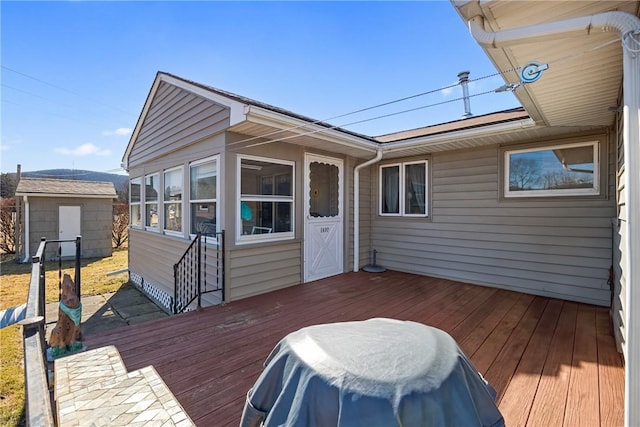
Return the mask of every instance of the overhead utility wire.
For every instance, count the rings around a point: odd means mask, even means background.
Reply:
[[[3,98],[1,103],[6,103],[14,105],[21,108],[25,108],[31,111],[43,113],[52,116],[85,124],[88,123],[93,125],[100,126],[100,124],[96,122],[92,121],[88,121],[85,119],[81,119],[68,116],[52,112],[42,109],[28,106],[9,100]]]
[[[314,121],[290,127],[285,129],[281,129],[248,138],[228,144],[230,146],[236,145],[278,134],[321,123],[326,123],[327,121],[348,116],[386,106],[423,96],[439,92],[443,90],[450,89],[460,85],[460,81],[453,84],[413,95],[389,101],[383,103],[327,118]],[[500,75],[520,69],[522,67],[515,67],[510,69],[469,80],[469,82],[477,81]],[[342,125],[347,126],[377,119],[389,116],[385,115]],[[331,126],[330,126],[312,133],[328,129],[335,129],[342,126]],[[390,114],[395,115],[413,111],[417,109],[408,110]],[[445,103],[451,102],[450,100],[433,105],[439,105]],[[284,140],[282,139],[275,139],[273,142]],[[287,139],[300,135],[297,135],[284,138]],[[458,98],[452,101],[464,99],[465,98]],[[428,108],[424,106],[416,109]]]
[[[459,82],[450,85],[409,96],[393,100],[347,113],[342,114],[324,119],[318,120],[284,129],[270,132],[262,135],[249,138],[228,144],[229,145],[235,145],[268,136],[293,130],[311,125],[322,123],[332,120],[367,111],[400,102],[430,94],[455,87],[459,85]]]
[[[236,145],[278,134],[291,131],[297,129],[302,128],[336,119],[386,106],[423,96],[439,92],[443,90],[450,89],[460,85],[460,81],[456,83],[413,95],[389,101],[379,104],[343,114],[298,125],[284,129],[277,130],[231,143],[228,146]],[[519,70],[522,67],[518,66],[513,68],[472,79],[469,79],[469,82],[473,82],[505,74],[511,72]],[[325,129],[334,129],[340,126],[330,126]],[[365,120],[354,123],[359,123],[368,121],[370,120]],[[282,139],[277,139],[273,141],[279,141]],[[409,112],[413,110],[408,110],[404,112]],[[462,98],[458,98],[457,100],[464,99]]]
[[[464,96],[454,99],[401,111],[374,117],[345,124],[332,126],[303,133],[261,142],[241,147],[242,148],[249,148],[290,139],[301,136],[309,135],[366,122],[397,115],[415,111],[452,102],[463,100]],[[388,102],[349,113],[342,114],[333,118],[343,117],[363,111],[370,110],[420,96],[433,93],[459,85],[459,81],[458,83],[419,94]],[[589,49],[574,54],[562,56],[547,63],[557,65],[590,52],[600,49],[620,40],[617,38]],[[319,120],[301,125],[256,136],[235,142],[228,145],[236,145],[275,134],[285,132],[315,124],[331,119],[331,118],[323,120]],[[471,81],[477,81],[520,70],[523,67],[519,66],[504,70],[488,75],[468,80]],[[487,91],[477,94],[469,95],[470,98],[497,92],[504,91],[503,86],[494,90]],[[524,83],[519,82],[516,84],[510,85],[509,90],[514,91]]]
[[[37,94],[24,90],[2,83],[1,86],[10,89],[38,98],[51,102],[56,103],[59,105],[66,107],[73,108],[72,106],[67,104],[61,103],[57,101]]]
[[[4,65],[0,65],[0,67],[6,70],[17,74],[57,89],[91,101],[98,104],[117,110],[131,116],[135,116],[135,114],[124,110],[116,106],[111,105],[79,93],[41,79],[21,72],[11,68]]]
[[[411,112],[449,103],[459,101],[464,99],[464,97],[457,98],[435,103],[409,109],[387,114],[356,121],[339,125],[334,125],[324,128],[298,134],[275,139],[272,139],[240,147],[234,150],[244,149],[267,144],[283,141],[297,137],[310,135],[327,131],[343,127],[362,123]],[[475,94],[469,95],[468,98],[476,97],[496,92],[494,90],[487,91]],[[245,142],[256,138],[251,138],[238,142]]]
[[[61,177],[78,177],[87,175],[91,175],[97,173],[94,171],[90,171],[86,172],[80,173],[75,173],[73,172],[69,174],[52,174],[40,172],[23,172],[24,176],[29,177],[56,177],[56,178]],[[72,169],[72,171],[74,170],[76,169]]]

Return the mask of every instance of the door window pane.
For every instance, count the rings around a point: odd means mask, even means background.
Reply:
[[[310,176],[309,215],[312,217],[334,217],[339,215],[339,168],[335,165],[323,163],[313,162],[310,165]]]

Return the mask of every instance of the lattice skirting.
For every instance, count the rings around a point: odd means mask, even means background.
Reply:
[[[165,311],[170,314],[172,314],[173,306],[173,296],[168,293],[158,285],[150,281],[145,279],[140,275],[134,272],[130,271],[130,279],[133,284],[144,293]]]

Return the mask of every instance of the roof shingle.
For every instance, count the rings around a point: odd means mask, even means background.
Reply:
[[[84,181],[21,177],[16,190],[16,195],[31,195],[64,196],[89,197],[117,197],[113,182]]]

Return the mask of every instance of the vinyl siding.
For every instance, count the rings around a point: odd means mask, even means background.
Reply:
[[[160,287],[167,292],[173,294],[174,284],[174,279],[173,266],[180,258],[190,243],[190,241],[185,239],[176,238],[148,231],[130,229],[129,242],[129,267],[130,271],[141,276],[146,282],[150,282],[156,286]]]
[[[375,202],[372,206],[372,244],[378,251],[378,263],[387,268],[530,293],[602,305],[610,305],[610,291],[607,282],[612,250],[610,218],[615,214],[615,202],[602,197],[593,199],[565,197],[561,198],[549,197],[523,200],[501,199],[499,189],[501,184],[498,145],[470,150],[435,153],[430,160],[431,206],[429,218],[380,217],[377,213],[378,193],[377,178],[373,180]],[[604,170],[610,170],[607,158]],[[378,166],[374,166],[374,174],[378,174]]]
[[[237,169],[237,156],[242,154],[295,162],[295,196],[294,200],[295,214],[295,239],[284,240],[265,243],[236,243],[237,195],[237,186],[233,184],[224,187],[223,192],[227,203],[223,207],[228,238],[227,242],[228,256],[227,265],[228,301],[235,300],[299,284],[303,282],[304,254],[304,208],[303,189],[305,149],[285,142],[276,142],[227,153],[225,159],[225,172],[224,181],[235,184]],[[343,158],[345,184],[347,191],[345,203],[345,212],[352,216],[353,185],[352,180],[353,161],[340,156],[319,150],[313,150],[315,154]],[[352,221],[345,217],[345,241],[345,269],[350,269],[350,255],[353,249],[352,240]],[[241,134],[229,133],[227,143],[232,143],[249,138]],[[368,183],[365,182],[364,194],[368,194]]]
[[[227,263],[228,301],[235,300],[299,284],[302,280],[302,246],[301,241],[289,241],[285,243],[254,245],[236,249],[229,252]]]
[[[162,291],[172,297],[174,293],[174,274],[173,267],[180,259],[190,244],[192,240],[169,236],[153,232],[135,229],[130,229],[129,242],[129,270],[142,278],[145,282]],[[218,273],[216,263],[217,247],[210,244],[202,247],[203,256],[206,248],[206,265],[207,279],[213,284]]]
[[[142,125],[128,160],[130,167],[135,167],[158,158],[215,134],[223,130],[229,126],[229,109],[165,82],[161,82]]]
[[[623,137],[622,127],[623,125],[623,119],[617,121],[616,132],[616,139],[617,153],[615,169],[616,173],[617,217],[612,223],[614,236],[614,291],[611,312],[614,334],[619,351],[626,355],[625,309],[627,309],[626,298],[626,288],[627,284],[625,266],[627,261],[625,248],[627,244],[627,239],[628,233],[627,228],[625,178]]]

